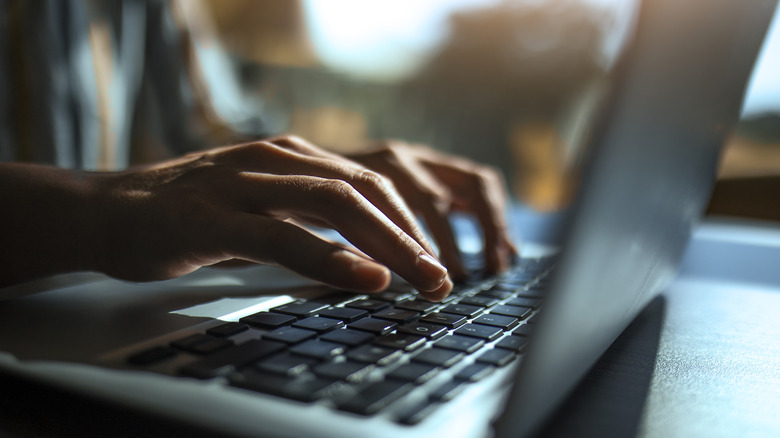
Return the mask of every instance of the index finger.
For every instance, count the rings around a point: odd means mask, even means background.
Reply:
[[[517,251],[511,242],[505,220],[505,202],[506,198],[503,179],[498,172],[489,167],[472,163],[466,160],[456,157],[449,157],[439,153],[431,151],[432,156],[424,161],[427,167],[452,188],[458,188],[452,192],[460,196],[454,200],[453,206],[458,210],[468,212],[475,215],[483,231],[484,250],[486,259],[486,267],[490,273],[495,273],[505,270],[509,266],[511,258]]]

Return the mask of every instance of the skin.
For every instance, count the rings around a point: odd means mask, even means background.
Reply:
[[[383,141],[372,151],[350,157],[392,179],[398,190],[413,210],[422,217],[440,248],[443,263],[449,268],[451,276],[462,280],[467,274],[463,266],[448,215],[455,211],[471,214],[476,217],[483,231],[485,254],[485,267],[488,273],[495,274],[506,270],[517,251],[508,235],[505,219],[505,183],[500,173],[494,168],[472,162],[461,157],[448,155],[421,145],[413,145],[397,141]]]
[[[420,212],[442,250],[443,264],[450,266],[456,278],[464,273],[446,217],[454,209],[473,213],[484,227],[485,243],[495,250],[486,252],[486,267],[495,273],[506,267],[513,252],[503,221],[503,183],[495,171],[459,158],[442,155],[428,148],[400,143],[383,143],[373,151],[350,159],[329,153],[297,137],[287,136],[196,153],[163,163],[112,173],[86,172],[15,163],[0,164],[0,197],[9,213],[0,216],[3,229],[0,286],[58,273],[92,270],[129,281],[150,281],[174,278],[202,267],[236,259],[283,266],[311,278],[339,288],[363,292],[377,292],[387,288],[393,270],[431,300],[440,301],[453,289],[451,279],[418,226],[411,211]],[[350,248],[319,238],[302,226],[308,224],[335,229],[356,247]]]

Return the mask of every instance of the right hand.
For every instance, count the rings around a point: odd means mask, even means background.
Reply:
[[[118,278],[136,281],[160,280],[183,275],[200,267],[234,259],[284,266],[307,277],[344,289],[365,292],[382,291],[390,282],[390,270],[396,272],[429,299],[439,301],[453,288],[446,270],[436,259],[432,249],[403,200],[388,179],[354,162],[327,152],[296,137],[280,138],[221,148],[194,154],[156,165],[115,173],[96,174],[91,197],[97,209],[95,215],[95,244],[99,270]],[[296,224],[311,224],[336,229],[360,251],[322,239]]]

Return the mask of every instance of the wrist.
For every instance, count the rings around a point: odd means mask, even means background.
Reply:
[[[0,199],[8,209],[8,214],[0,218],[3,234],[1,238],[4,250],[0,258],[2,265],[0,284],[10,284],[55,274],[96,269],[96,255],[94,251],[95,231],[94,207],[92,203],[93,176],[89,173],[37,165],[19,164],[3,164],[0,168]]]

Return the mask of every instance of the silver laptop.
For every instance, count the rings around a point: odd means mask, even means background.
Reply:
[[[52,289],[44,283],[6,290],[4,295],[21,295],[0,301],[0,370],[3,374],[178,424],[185,430],[229,436],[333,437],[528,436],[538,431],[606,349],[646,305],[674,278],[678,261],[711,191],[721,145],[738,117],[746,82],[775,6],[774,0],[728,1],[647,0],[642,4],[632,41],[620,62],[604,113],[591,135],[587,172],[560,251],[529,246],[509,274],[460,285],[449,301],[441,304],[423,302],[402,284],[379,296],[355,296],[323,288],[275,268],[259,267],[228,271],[207,268],[177,280],[139,285],[86,275],[51,281],[75,281]]]

